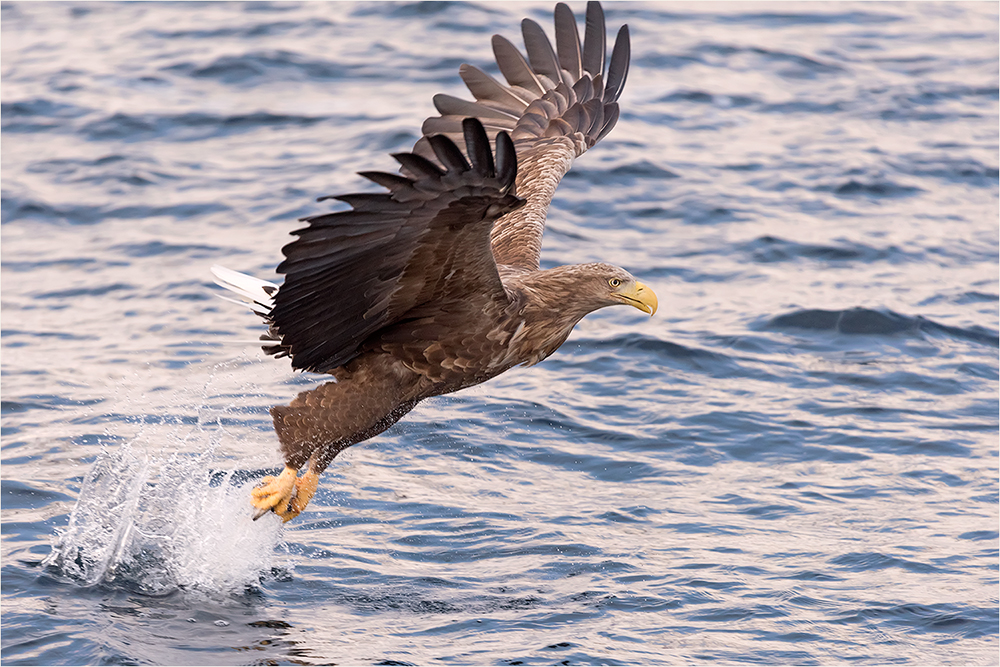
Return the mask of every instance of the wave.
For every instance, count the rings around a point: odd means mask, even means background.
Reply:
[[[996,608],[987,608],[947,603],[925,605],[909,603],[896,605],[874,603],[860,608],[840,611],[839,623],[858,623],[867,625],[884,624],[902,629],[908,633],[935,632],[968,637],[995,636],[998,617]],[[873,561],[878,564],[888,557],[873,553]],[[903,568],[917,573],[926,571],[920,568]]]
[[[313,18],[305,21],[275,21],[256,23],[243,26],[225,26],[208,29],[183,29],[179,30],[147,29],[141,35],[148,38],[169,40],[188,39],[200,40],[205,39],[241,38],[252,39],[269,36],[280,35],[295,31],[302,31],[304,27],[313,30],[321,30],[333,28],[335,24],[326,20]]]
[[[11,130],[8,121],[12,118],[75,118],[91,113],[91,109],[63,102],[57,102],[43,97],[12,102],[3,102],[0,106],[0,115],[3,119],[3,128],[6,132]]]
[[[699,90],[682,89],[659,98],[655,101],[668,103],[679,102],[689,102],[697,104],[710,104],[725,107],[745,107],[760,104],[761,100],[755,96],[715,94]]]
[[[855,242],[844,242],[840,245],[804,244],[769,235],[765,235],[737,247],[737,251],[750,256],[754,262],[771,263],[796,260],[801,258],[837,262],[857,261],[865,263],[880,261],[900,262],[921,259],[894,246],[878,248]]]
[[[996,189],[1000,173],[1000,169],[994,166],[987,165],[969,156],[955,157],[946,154],[938,155],[908,154],[901,157],[891,163],[893,168],[902,173],[914,176],[935,178],[951,182],[961,182],[980,187]]]
[[[54,131],[75,133],[91,141],[113,140],[142,141],[154,138],[167,138],[177,141],[194,141],[267,127],[308,126],[332,120],[331,116],[314,116],[276,113],[261,111],[237,114],[217,114],[202,112],[190,112],[178,114],[158,114],[154,113],[136,114],[118,112],[97,117],[79,126],[73,120],[95,114],[94,110],[59,103],[42,99],[3,103],[3,131],[18,133],[50,133]]]
[[[821,185],[814,189],[819,192],[831,192],[840,196],[853,196],[858,195],[880,197],[903,197],[910,196],[925,192],[922,188],[900,184],[881,177],[875,177],[867,180],[860,180],[852,178],[842,183],[834,185]]]
[[[920,332],[937,333],[996,347],[1000,346],[1000,337],[996,331],[977,325],[969,327],[956,327],[937,323],[922,316],[912,317],[886,310],[875,310],[857,307],[843,310],[808,309],[795,311],[774,317],[766,322],[764,329],[785,329],[789,328],[835,332],[850,335],[889,335]]]
[[[84,117],[93,110],[73,105],[56,102],[45,99],[33,99],[14,102],[3,102],[2,107],[2,129],[4,133],[49,133],[61,129],[74,119]]]
[[[636,162],[623,164],[609,169],[592,169],[576,167],[566,174],[565,178],[567,181],[582,180],[597,185],[619,184],[621,185],[631,183],[638,179],[668,180],[681,177],[676,173],[651,162],[643,159]]]
[[[578,343],[582,349],[603,350],[637,350],[651,353],[662,358],[667,358],[687,364],[698,366],[723,364],[727,365],[733,363],[732,359],[723,354],[693,347],[689,347],[638,333],[630,333],[607,338],[601,338],[582,340]]]
[[[280,70],[281,80],[333,80],[346,78],[356,73],[351,68],[328,61],[306,59],[300,55],[289,51],[276,51],[222,56],[205,65],[200,65],[188,62],[175,64],[164,68],[164,71],[185,74],[194,78],[212,79],[229,84],[249,82],[267,78],[273,73]]]
[[[628,210],[628,216],[635,218],[664,219],[681,219],[684,224],[707,225],[736,221],[743,219],[742,211],[719,206],[697,198],[691,197],[674,202],[670,207],[658,206],[646,207]]]
[[[217,136],[226,136],[239,132],[250,131],[265,127],[308,126],[327,121],[331,117],[279,114],[264,111],[250,112],[252,113],[224,115],[199,112],[191,112],[180,114],[127,114],[119,112],[87,123],[79,130],[87,139],[95,141],[110,140],[139,141],[167,137],[175,141],[198,141]]]
[[[694,53],[703,63],[712,64],[720,58],[729,58],[735,56],[748,55],[757,62],[749,66],[753,69],[766,70],[780,67],[775,73],[785,78],[800,79],[812,79],[824,75],[839,75],[848,71],[831,61],[822,61],[798,53],[755,47],[736,46],[711,42],[706,42],[694,47]]]
[[[110,206],[78,205],[61,206],[40,201],[27,197],[4,196],[0,202],[3,224],[23,219],[43,220],[73,224],[96,224],[113,218],[126,219],[145,219],[162,216],[180,219],[204,216],[215,213],[230,211],[228,206],[215,202],[193,202],[164,206],[139,205],[114,207]]]
[[[865,11],[856,11],[827,13],[819,11],[813,13],[781,12],[736,13],[729,15],[712,15],[712,19],[720,23],[731,23],[742,25],[749,23],[772,27],[780,26],[819,25],[842,23],[852,26],[861,25],[877,25],[901,21],[901,17],[890,14]],[[813,5],[815,9],[827,9],[836,7],[829,5]]]

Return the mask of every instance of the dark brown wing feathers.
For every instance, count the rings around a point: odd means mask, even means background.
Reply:
[[[472,118],[463,133],[467,152],[473,156],[471,166],[454,143],[443,135],[429,140],[443,169],[417,154],[394,155],[411,177],[365,171],[364,176],[389,189],[388,193],[351,194],[334,197],[351,205],[350,210],[306,218],[310,225],[293,233],[299,238],[282,249],[286,257],[277,270],[286,275],[270,315],[272,330],[282,342],[267,349],[272,353],[289,352],[294,367],[321,373],[341,366],[359,353],[359,347],[376,332],[406,317],[408,310],[459,297],[470,291],[504,293],[489,246],[489,231],[495,218],[523,204],[513,192],[517,168],[513,145],[505,135],[497,139],[497,158],[493,160],[485,130]],[[464,243],[454,243],[457,235]]]
[[[481,123],[465,121],[463,125],[463,132],[470,159],[475,170],[486,178],[496,178],[496,170],[493,156],[485,129]]]
[[[496,171],[498,180],[502,183],[514,183],[517,173],[517,161],[515,147],[510,137],[507,133],[498,133],[496,140]]]

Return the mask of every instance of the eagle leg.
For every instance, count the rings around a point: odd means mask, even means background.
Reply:
[[[304,510],[316,492],[320,475],[337,455],[347,447],[380,434],[413,408],[419,400],[411,397],[419,377],[388,356],[371,356],[357,363],[353,371],[342,373],[337,380],[300,393],[288,406],[273,406],[271,412],[285,462],[285,470],[277,477],[266,477],[252,492],[252,503],[255,508],[254,520],[272,510],[286,523]],[[308,459],[308,468],[300,478],[296,476]]]
[[[302,476],[295,479],[295,489],[291,499],[287,506],[279,505],[272,510],[281,518],[283,522],[287,522],[301,513],[306,507],[317,490],[319,478],[319,473],[314,472],[311,468]],[[285,509],[278,509],[283,506]]]

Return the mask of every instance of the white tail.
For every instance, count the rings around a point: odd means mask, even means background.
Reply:
[[[216,278],[215,282],[239,296],[239,301],[218,294],[219,298],[241,305],[247,305],[252,310],[262,316],[267,317],[274,306],[274,295],[280,287],[276,284],[266,281],[214,264],[210,269]]]

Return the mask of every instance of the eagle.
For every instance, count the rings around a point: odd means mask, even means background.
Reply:
[[[610,132],[619,118],[618,100],[626,80],[630,58],[628,26],[621,26],[608,60],[602,5],[589,2],[582,43],[573,11],[564,3],[555,5],[555,49],[538,23],[526,18],[521,25],[527,58],[507,39],[494,34],[491,45],[506,85],[473,65],[463,64],[458,71],[475,101],[439,94],[432,99],[439,115],[427,119],[412,152],[391,155],[400,165],[399,173],[372,171],[359,173],[386,191],[319,198],[343,201],[351,208],[304,218],[276,271],[285,276],[281,286],[218,266],[212,267],[217,283],[233,292],[269,325],[261,346],[268,355],[290,358],[293,369],[333,376],[331,380],[270,411],[285,466],[279,475],[264,478],[251,494],[255,520],[271,511],[287,522],[303,511],[316,491],[320,475],[342,450],[384,432],[423,400],[482,383],[518,365],[533,366],[556,351],[583,317],[601,307],[624,304],[654,315],[658,305],[654,292],[622,268],[599,262],[540,269],[539,258],[547,209],[560,181],[576,159]]]

